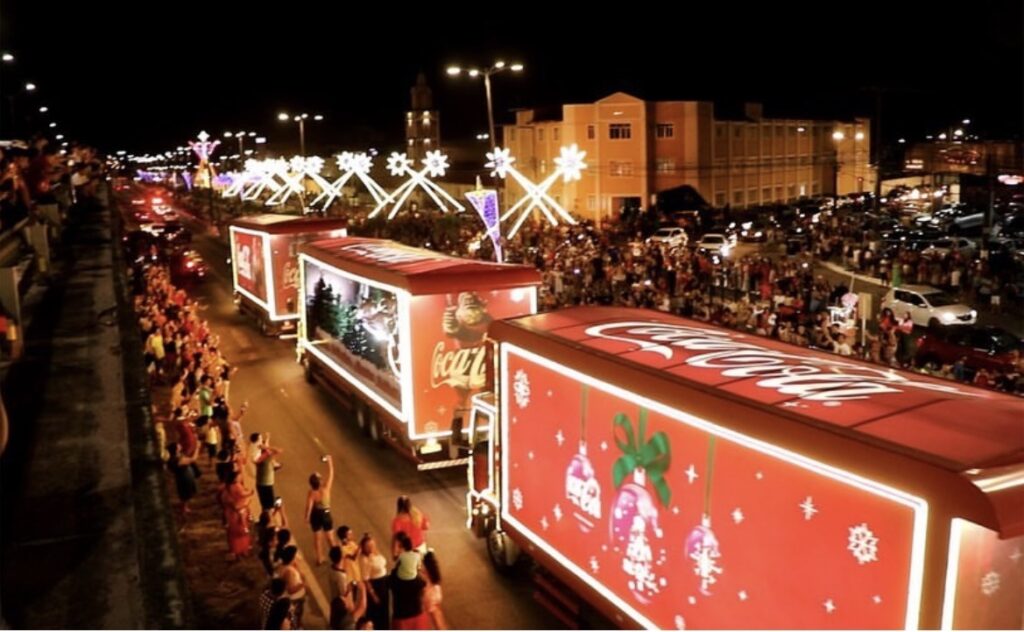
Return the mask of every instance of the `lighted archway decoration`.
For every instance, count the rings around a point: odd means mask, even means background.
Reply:
[[[572,216],[554,199],[547,193],[560,176],[565,183],[581,179],[581,172],[588,167],[584,161],[586,152],[579,149],[576,144],[561,148],[559,157],[553,159],[556,167],[553,173],[539,183],[532,182],[514,167],[515,158],[510,155],[510,149],[497,148],[486,154],[488,161],[484,166],[492,170],[490,175],[506,179],[510,176],[525,190],[524,196],[505,211],[500,220],[504,221],[519,213],[507,237],[512,238],[518,231],[534,209],[538,209],[553,226],[558,224],[557,216],[570,225],[576,223]]]
[[[405,175],[409,178],[377,205],[369,215],[371,219],[391,203],[392,207],[387,219],[392,219],[399,211],[409,196],[416,188],[420,188],[428,194],[443,212],[448,212],[450,206],[459,211],[464,211],[465,207],[429,178],[443,177],[449,166],[447,156],[438,150],[428,151],[422,162],[424,168],[418,171],[412,169],[413,163],[405,153],[392,152],[388,159],[388,168],[392,175],[397,176]]]
[[[373,163],[370,155],[364,152],[344,152],[335,159],[342,174],[333,182],[312,202],[312,206],[319,205],[323,199],[322,208],[326,210],[335,200],[342,195],[342,189],[352,177],[356,177],[363,185],[373,198],[378,206],[388,198],[386,191],[369,175]]]

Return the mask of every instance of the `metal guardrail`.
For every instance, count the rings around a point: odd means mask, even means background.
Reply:
[[[9,265],[15,261],[22,245],[22,238],[20,234],[29,224],[30,219],[26,217],[12,227],[0,233],[0,267]]]

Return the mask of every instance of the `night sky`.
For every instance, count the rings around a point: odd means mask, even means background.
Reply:
[[[6,0],[0,7],[0,48],[16,55],[16,63],[2,66],[4,96],[16,94],[18,111],[34,111],[44,103],[67,134],[110,150],[161,151],[183,143],[202,128],[217,136],[226,129],[250,128],[278,141],[295,138],[294,126],[277,122],[278,110],[324,113],[327,120],[308,129],[312,148],[391,146],[401,140],[410,87],[419,71],[425,72],[441,113],[443,139],[464,139],[487,130],[483,88],[478,80],[448,78],[443,71],[449,63],[524,62],[525,74],[494,78],[498,122],[509,119],[511,108],[593,100],[620,89],[647,98],[766,102],[766,115],[873,115],[873,87],[883,88],[883,124],[886,139],[919,138],[969,117],[980,132],[996,137],[1020,136],[1024,114],[1024,61],[1022,2],[842,4],[842,15],[819,2],[806,5],[715,3],[720,9],[697,9],[695,3],[649,3],[643,17],[623,17],[625,4],[613,11],[596,2],[555,8],[556,3],[473,5],[446,12],[421,2],[408,9],[385,3],[354,3],[256,2],[102,3],[56,3],[37,0]],[[29,79],[39,85],[38,95],[26,97],[17,88]],[[1,113],[9,120],[9,99]]]

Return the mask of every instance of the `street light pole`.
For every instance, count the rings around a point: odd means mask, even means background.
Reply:
[[[490,145],[492,152],[496,149],[496,144],[495,129],[493,111],[492,93],[490,77],[491,73],[486,71],[484,74],[484,80],[487,104],[488,122],[488,126]]]
[[[496,134],[493,111],[493,99],[491,83],[491,76],[510,69],[513,73],[520,73],[524,68],[521,63],[507,64],[499,59],[490,67],[482,69],[473,68],[465,69],[458,66],[449,66],[446,73],[452,76],[457,76],[464,73],[473,78],[482,75],[484,81],[488,120],[488,131],[492,153],[496,147]]]
[[[833,195],[833,212],[838,212],[838,198],[839,172],[840,168],[839,155],[839,144],[845,138],[845,134],[840,130],[835,130],[832,135],[834,147],[833,176],[834,180]]]
[[[299,126],[300,144],[300,155],[305,157],[306,153],[305,148],[304,123],[305,117],[296,117]]]

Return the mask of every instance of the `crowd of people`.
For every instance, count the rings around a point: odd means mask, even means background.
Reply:
[[[158,408],[170,410],[168,422],[157,422],[161,450],[176,491],[181,530],[189,525],[191,506],[207,473],[213,474],[225,532],[226,551],[237,561],[255,557],[267,575],[267,585],[259,598],[259,627],[265,629],[301,629],[309,591],[295,535],[296,525],[290,524],[282,497],[275,492],[275,477],[284,449],[272,442],[270,434],[244,431],[248,402],[233,406],[229,387],[236,370],[219,350],[220,340],[200,314],[198,305],[184,290],[173,285],[167,268],[156,258],[144,257],[133,263],[131,278],[138,323],[144,342],[144,360]],[[331,500],[335,466],[330,455],[321,457],[326,472],[312,472],[304,512],[304,526],[313,532],[315,566],[329,564],[330,612],[326,613],[330,629],[447,629],[442,609],[441,575],[436,553],[425,544],[430,520],[406,495],[398,498],[385,555],[369,531],[358,537],[348,525],[335,526]]]

